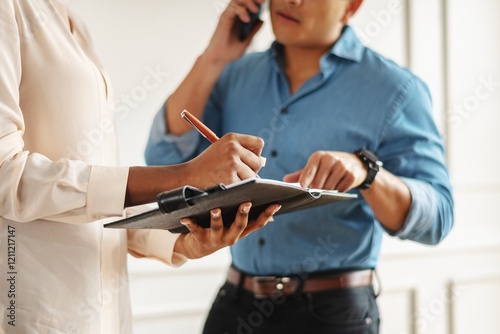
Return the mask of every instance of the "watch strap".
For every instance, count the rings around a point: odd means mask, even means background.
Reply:
[[[367,176],[365,179],[357,188],[362,189],[369,189],[376,176],[379,171],[380,167],[382,164],[381,162],[375,154],[365,149],[359,149],[354,152],[363,163],[368,167],[367,172]]]

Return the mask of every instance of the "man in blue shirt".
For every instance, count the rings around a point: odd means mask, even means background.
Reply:
[[[262,155],[267,157],[267,164],[259,173],[260,177],[300,183],[304,187],[332,189],[359,194],[357,199],[279,216],[270,224],[231,247],[232,263],[226,282],[219,292],[205,325],[204,333],[378,333],[379,317],[372,284],[372,269],[376,267],[383,233],[427,244],[437,244],[447,235],[453,224],[453,202],[448,173],[444,163],[442,142],[433,120],[430,94],[425,84],[410,72],[362,45],[348,22],[363,0],[271,0],[269,9],[276,40],[268,51],[242,55],[253,35],[243,41],[238,40],[238,20],[248,22],[250,12],[256,12],[263,0],[232,0],[222,15],[210,43],[179,87],[169,98],[164,109],[156,116],[146,151],[146,159],[149,164],[177,164],[197,155],[209,145],[179,117],[180,110],[186,109],[200,118],[219,135],[229,132],[250,133],[266,140]]]

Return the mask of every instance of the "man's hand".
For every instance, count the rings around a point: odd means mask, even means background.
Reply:
[[[360,185],[366,179],[367,173],[367,168],[356,155],[352,153],[328,151],[318,151],[311,155],[305,167],[293,173],[289,174],[284,177],[284,182],[296,182],[300,183],[302,187],[306,187],[333,190],[337,190],[341,192],[345,192]]]
[[[174,247],[174,251],[183,255],[190,259],[194,259],[202,257],[212,253],[222,248],[235,244],[239,239],[243,238],[252,232],[264,226],[271,220],[273,216],[282,206],[275,204],[270,206],[263,212],[259,216],[256,220],[248,222],[248,215],[252,204],[248,202],[240,205],[233,223],[229,228],[224,227],[221,210],[217,209],[211,210],[211,224],[210,228],[203,228],[196,224],[190,219],[184,218],[181,222],[189,229],[190,233],[183,234],[178,238]]]
[[[335,190],[345,192],[360,185],[367,178],[367,168],[356,155],[352,153],[328,151],[318,151],[311,155],[305,167],[284,177],[284,182],[299,182],[302,187],[306,187]],[[412,203],[411,193],[407,185],[397,176],[381,168],[374,181],[369,189],[360,190],[362,195],[379,221],[387,230],[395,232],[400,230],[403,226]]]
[[[170,134],[181,135],[192,129],[187,123],[182,120],[179,114],[184,109],[188,110],[196,117],[201,119],[210,95],[221,73],[229,63],[238,59],[243,55],[254,35],[263,23],[258,23],[247,39],[243,41],[239,40],[241,24],[237,21],[249,22],[250,18],[248,11],[255,13],[258,11],[258,4],[262,4],[266,0],[232,0],[221,15],[219,22],[206,49],[198,58],[188,74],[179,86],[166,102],[166,122],[165,126]]]
[[[256,32],[260,29],[262,22],[258,23],[248,38],[243,41],[239,40],[240,30],[241,26],[237,21],[241,21],[246,23],[250,21],[250,16],[249,12],[256,13],[260,10],[258,6],[263,4],[266,0],[232,0],[221,15],[218,24],[204,55],[213,61],[223,63],[224,65],[241,57],[251,41]]]

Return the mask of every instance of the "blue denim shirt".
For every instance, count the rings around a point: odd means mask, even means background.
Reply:
[[[291,95],[282,64],[282,46],[275,42],[266,52],[248,54],[227,66],[220,77],[212,93],[204,113],[203,121],[219,135],[235,132],[257,135],[266,140],[262,155],[267,158],[267,164],[258,174],[263,178],[282,180],[284,175],[304,167],[311,154],[319,150],[352,152],[359,148],[366,148],[374,152],[384,163],[384,168],[402,178],[411,191],[412,204],[404,225],[394,236],[427,244],[437,244],[447,235],[453,224],[453,201],[448,173],[444,163],[443,144],[433,120],[430,94],[425,84],[410,72],[362,45],[351,28],[346,26],[340,39],[320,60],[320,72],[305,83],[295,94]],[[359,195],[356,199],[330,205],[277,216],[274,222],[244,238],[231,248],[234,263],[240,270],[259,275],[278,275],[350,268],[373,268],[377,265],[384,230],[363,198],[357,190],[351,190]],[[193,131],[177,137],[166,133],[164,112],[160,111],[154,121],[146,151],[147,164],[171,164],[183,162],[200,153],[210,143]]]

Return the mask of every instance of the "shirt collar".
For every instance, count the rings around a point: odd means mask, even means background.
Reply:
[[[329,54],[342,58],[356,62],[361,62],[363,55],[364,47],[351,26],[345,26],[339,39],[333,46],[330,51]]]
[[[342,33],[340,37],[330,50],[330,51],[323,55],[320,60],[320,67],[322,72],[326,74],[332,71],[335,64],[335,59],[340,58],[360,63],[363,57],[364,48],[365,48],[355,33],[353,28],[347,25],[343,29]],[[283,57],[283,45],[282,45],[276,41],[274,41],[271,47],[271,54],[275,62],[275,69],[279,71],[282,67]]]

